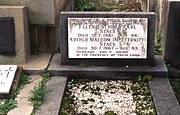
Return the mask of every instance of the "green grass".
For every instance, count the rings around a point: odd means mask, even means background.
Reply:
[[[155,55],[161,55],[162,53],[161,43],[162,35],[160,33],[156,33],[155,36]]]
[[[14,100],[13,98],[11,99],[6,99],[3,104],[2,102],[0,105],[0,115],[6,115],[10,110],[15,108],[17,104],[16,100]],[[19,82],[15,91],[11,93],[12,97],[15,97],[16,97],[19,92],[24,86],[24,85],[29,83],[29,76],[27,74],[23,73],[22,73],[19,79]]]
[[[30,79],[28,74],[24,73],[22,73],[19,79],[19,82],[16,89],[13,93],[13,94],[15,97],[24,86],[26,84],[31,83],[29,81]]]
[[[41,74],[42,78],[43,79],[39,82],[37,84],[33,89],[34,90],[31,90],[32,95],[31,96],[30,98],[29,96],[29,100],[30,102],[33,106],[33,110],[32,115],[34,114],[35,110],[37,110],[39,108],[43,101],[44,97],[44,95],[48,93],[49,91],[49,90],[45,84],[51,77],[51,74],[48,72],[46,71]]]
[[[43,98],[45,94],[49,92],[49,91],[45,85],[41,82],[37,82],[39,83],[34,87],[32,91],[31,90],[32,95],[29,99],[29,100],[33,106],[35,110],[42,104]]]
[[[91,2],[91,0],[75,0],[75,5],[74,3],[75,9],[75,11],[92,11],[97,10],[97,8],[99,4],[99,2]]]
[[[0,104],[0,115],[5,115],[9,112],[7,111],[11,111],[10,110],[15,108],[17,104],[16,100],[12,99],[9,99],[5,101],[4,104]]]

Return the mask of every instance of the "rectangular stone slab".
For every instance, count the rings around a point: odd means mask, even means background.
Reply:
[[[180,12],[179,14],[180,6],[180,1],[178,0],[170,0],[169,5],[170,5],[169,8],[168,23],[167,32],[167,36],[164,38],[166,38],[165,42],[166,40],[165,48],[164,57],[168,62],[169,63],[175,66],[180,67],[180,52],[179,54],[180,48],[180,20],[179,22],[180,18]]]
[[[15,54],[15,34],[14,21],[13,17],[0,17],[0,42],[1,40],[0,45],[0,54],[13,55]]]
[[[14,79],[17,68],[17,65],[0,65],[0,94],[9,94],[9,93],[13,80]]]
[[[163,77],[167,77],[168,73],[168,71],[165,65],[161,56],[155,56],[155,66],[144,65],[142,66],[138,65],[132,66],[128,65],[124,66],[118,66],[114,67],[110,66],[96,66],[78,65],[60,65],[59,63],[61,60],[61,54],[58,53],[53,56],[49,66],[48,69],[53,75],[64,76],[79,78],[99,79],[122,79],[135,78],[140,75],[144,75],[151,74],[152,76]]]
[[[86,58],[96,58],[101,59],[99,58],[112,59],[146,59],[147,57],[147,33],[148,19],[146,18],[68,18],[68,58],[72,59],[77,58],[81,58],[79,59]]]
[[[0,94],[0,99],[6,99],[15,98],[15,95],[13,94],[15,90],[16,91],[17,88],[20,80],[21,75],[23,71],[23,68],[19,66],[18,66],[16,71],[14,79],[12,83],[11,88],[9,92],[9,94]]]
[[[155,13],[133,12],[122,12],[69,12],[61,12],[61,22],[60,20],[61,28],[60,50],[61,52],[61,62],[59,62],[63,65],[91,65],[89,66],[98,65],[98,66],[105,65],[117,66],[124,65],[154,65],[154,37],[155,29],[154,31],[155,23]],[[122,43],[128,43],[123,46],[121,43],[122,47],[122,51],[124,47],[126,49],[127,44],[133,44],[130,48],[135,50],[136,49],[141,48],[145,49],[145,56],[142,56],[138,58],[132,57],[134,58],[130,58],[130,53],[128,54],[129,56],[121,56],[121,58],[116,57],[118,50],[114,53],[112,53],[116,55],[114,57],[112,56],[106,56],[108,55],[112,55],[108,52],[110,51],[114,51],[114,49],[108,49],[104,50],[106,55],[105,59],[101,53],[90,52],[91,51],[96,48],[100,49],[100,46],[97,41],[98,41],[98,37],[96,34],[94,41],[89,39],[94,36],[90,32],[94,30],[91,27],[96,26],[97,31],[103,30],[104,31],[108,31],[112,33],[112,32],[115,34],[109,36],[114,36],[112,37],[106,37],[112,41],[113,41],[114,37],[117,37],[119,32],[110,28],[111,24],[106,20],[113,20],[113,19],[117,21],[120,20],[125,20],[127,23],[127,20],[137,20],[147,19],[147,21],[143,21],[145,25],[147,24],[147,26],[142,27],[148,27],[145,29],[146,28],[141,29],[137,26],[140,30],[139,33],[129,28],[127,30],[127,34],[129,34],[122,39],[126,40],[126,41],[132,36],[132,39],[140,38],[147,39],[147,41],[143,43],[142,42],[142,41],[137,44],[131,42],[119,42]],[[88,49],[90,55],[78,58],[78,50],[79,51],[88,51],[84,49]],[[95,20],[91,22],[97,23],[96,19],[101,21],[101,23],[99,24],[87,24],[87,26],[82,27],[84,23],[89,23],[91,21],[87,21],[88,20]],[[81,41],[84,40],[84,42],[78,43],[72,43],[74,38],[72,37],[83,38]],[[119,45],[118,44],[119,40],[118,42],[114,42],[110,44],[110,42],[105,42],[105,46],[109,45],[114,45],[113,48],[118,48],[115,46],[121,46]],[[89,56],[92,55],[102,55],[97,57]],[[110,47],[104,47],[104,43],[102,43],[103,48],[108,48]],[[87,55],[87,53],[83,53],[79,53],[80,55],[84,54]],[[104,34],[102,34],[99,38],[101,39]],[[88,43],[92,42],[93,41],[94,45]],[[124,26],[128,26],[128,24],[124,24]],[[73,28],[76,24],[77,28]],[[108,28],[106,29],[98,29],[100,28]],[[139,55],[141,53],[137,52],[135,52]],[[145,47],[140,45],[145,44]],[[140,31],[145,30],[144,32],[140,32]],[[148,34],[143,36],[142,35],[142,34]],[[80,28],[84,28],[81,31]],[[91,36],[88,39],[87,36]],[[77,54],[72,54],[75,52]],[[127,41],[132,41],[133,40],[129,40]],[[79,25],[79,29],[78,31],[78,27]],[[88,27],[88,29],[84,29]],[[79,44],[78,46],[75,44]],[[74,52],[71,50],[75,50]],[[136,27],[136,24],[132,24],[135,25]],[[79,34],[76,33],[79,32]],[[138,51],[142,51],[142,49],[141,50]],[[72,21],[75,20],[74,22]],[[134,23],[133,21],[131,22]],[[69,30],[68,28],[69,25]],[[87,44],[84,43],[86,42]],[[90,44],[90,49],[89,47]]]

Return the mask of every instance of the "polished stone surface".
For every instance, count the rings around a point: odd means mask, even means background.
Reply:
[[[171,0],[169,4],[170,4],[169,9],[168,26],[167,30],[166,45],[165,50],[165,54],[164,58],[170,63],[175,66],[180,67],[180,38],[180,12],[179,14],[180,6],[180,1],[178,0]]]
[[[77,65],[82,64],[94,66],[92,65],[110,65],[110,66],[129,65],[153,65],[154,63],[154,42],[155,24],[155,13],[149,12],[125,12],[121,13],[123,12],[61,12],[60,17],[61,36],[60,42],[61,62],[62,65]],[[68,53],[69,53],[68,48],[69,50],[68,41],[68,18],[111,18],[148,18],[148,22],[147,33],[148,33],[147,38],[147,57],[145,60],[144,58],[140,59],[130,59],[124,58],[120,59],[116,58],[107,58],[109,59],[101,58],[77,58],[70,59]]]

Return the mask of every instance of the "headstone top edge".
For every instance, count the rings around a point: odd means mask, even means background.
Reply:
[[[156,13],[152,12],[103,12],[93,11],[89,12],[91,11],[86,12],[78,11],[63,11],[59,14],[88,14],[89,15],[94,14],[92,15],[100,14],[105,15],[103,14],[109,15],[114,14],[119,15],[117,14],[122,15],[156,15]]]
[[[2,5],[1,7],[0,5],[0,8],[9,8],[10,9],[19,8],[23,9],[27,7],[22,5],[20,6],[8,6],[10,5],[6,6]]]

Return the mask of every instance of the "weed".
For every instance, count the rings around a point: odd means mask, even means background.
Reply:
[[[121,0],[104,1],[102,3],[102,0],[75,0],[75,4],[74,5],[75,9],[73,10],[78,11],[117,11],[115,12],[123,11],[141,11],[141,7],[139,10],[138,4],[135,0],[130,3],[124,0],[123,1]]]
[[[155,54],[157,55],[161,55],[162,54],[161,43],[162,35],[160,33],[156,33],[155,38]]]
[[[145,75],[142,80],[143,82],[147,82],[152,80],[152,75]]]
[[[1,102],[0,105],[0,115],[4,115],[8,113],[9,110],[10,112],[10,110],[15,108],[17,104],[16,100],[12,99],[6,99],[8,100],[4,100],[4,102]],[[15,91],[13,92],[12,93],[12,97],[15,97],[23,87],[24,85],[29,83],[29,78],[27,74],[26,73],[22,73],[20,77],[19,78],[19,82]]]
[[[118,115],[112,111],[108,111],[104,113],[106,114],[104,115]]]
[[[4,104],[0,104],[0,115],[5,115],[9,112],[7,111],[11,111],[10,110],[15,108],[17,104],[16,100],[12,99],[9,99],[5,101]]]
[[[34,87],[32,91],[31,90],[32,95],[29,99],[29,100],[33,106],[35,111],[42,103],[44,95],[49,92],[49,91],[45,85],[43,83],[39,82],[38,83],[35,87]]]
[[[96,2],[92,2],[89,0],[75,0],[75,11],[91,11],[96,10],[97,6],[98,8],[99,2],[98,1]]]
[[[37,84],[33,89],[34,90],[31,90],[32,95],[31,96],[30,98],[29,96],[29,100],[31,104],[32,104],[34,108],[33,109],[32,115],[34,114],[35,110],[37,110],[42,103],[45,93],[46,95],[49,91],[48,89],[45,85],[45,84],[51,77],[51,73],[47,71],[45,71],[40,75],[42,76],[42,80],[39,82]]]
[[[26,84],[30,83],[29,79],[30,81],[30,79],[28,74],[24,73],[22,73],[19,79],[19,82],[15,91],[13,92],[12,92],[15,97],[24,86]]]
[[[148,81],[152,80],[152,76],[150,75],[145,75],[144,77],[140,76],[139,76],[137,80],[133,81],[133,86],[132,84],[131,89],[133,92],[133,99],[136,103],[136,108],[135,112],[139,115],[141,115],[145,114],[145,111],[152,110],[148,112],[148,114],[153,115],[155,115],[156,111],[155,113],[155,106],[152,100],[151,94],[149,88]]]
[[[44,71],[41,75],[43,78],[41,82],[42,82],[42,84],[46,82],[51,78],[52,74],[50,72],[46,71]]]

